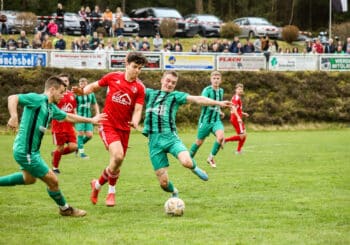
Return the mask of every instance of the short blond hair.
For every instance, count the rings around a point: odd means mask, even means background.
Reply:
[[[236,84],[235,88],[237,89],[238,88],[242,88],[243,90],[244,86],[242,83],[237,83],[239,84]]]
[[[220,76],[221,77],[222,76],[220,72],[218,71],[213,71],[210,76],[211,77],[216,76]]]

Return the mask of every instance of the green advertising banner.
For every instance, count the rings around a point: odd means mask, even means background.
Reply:
[[[323,71],[350,71],[350,56],[348,55],[339,55],[335,56],[322,56],[320,60],[320,70]]]

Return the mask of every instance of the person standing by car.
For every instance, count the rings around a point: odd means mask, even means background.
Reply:
[[[103,26],[105,29],[108,36],[111,36],[110,30],[112,26],[113,13],[112,12],[109,7],[107,7],[104,12],[102,17],[103,21]]]
[[[117,36],[119,36],[123,35],[124,25],[124,23],[122,19],[123,15],[123,13],[120,7],[118,7],[116,8],[115,19],[116,17],[114,31],[115,32]]]
[[[64,33],[64,17],[65,11],[63,10],[63,6],[60,2],[59,4],[58,2],[56,11],[57,21],[56,20],[58,27],[58,32],[63,33]]]
[[[95,5],[94,11],[92,11],[91,16],[92,20],[91,21],[91,29],[92,29],[91,31],[92,33],[96,31],[99,26],[100,28],[100,22],[101,16],[102,16],[98,5]]]

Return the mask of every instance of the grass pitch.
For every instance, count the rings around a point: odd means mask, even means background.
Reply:
[[[83,218],[60,217],[56,206],[47,194],[45,185],[40,181],[30,186],[0,187],[0,244],[210,244],[350,244],[350,129],[333,130],[250,132],[242,155],[234,155],[235,143],[228,143],[216,158],[218,169],[212,169],[205,161],[213,143],[213,137],[208,138],[197,154],[196,158],[198,165],[205,169],[209,175],[209,182],[203,182],[170,156],[169,174],[186,205],[185,214],[181,217],[169,217],[164,214],[163,205],[170,195],[162,191],[154,174],[149,160],[146,138],[136,132],[132,133],[128,152],[117,187],[117,205],[110,209],[103,204],[108,186],[103,186],[98,204],[94,206],[89,202],[90,187],[89,183],[92,178],[98,177],[108,161],[108,155],[97,134],[86,146],[86,151],[91,160],[80,160],[72,154],[62,158],[59,179],[62,190],[69,204],[87,210],[89,214]],[[12,156],[13,135],[0,135],[0,175],[6,175],[19,169]],[[46,134],[42,146],[42,155],[50,164],[50,153],[53,148],[51,136]],[[193,143],[196,131],[180,132],[180,136],[188,147]],[[225,135],[233,133],[230,128]]]

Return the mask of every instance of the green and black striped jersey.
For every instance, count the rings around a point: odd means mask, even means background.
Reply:
[[[89,95],[76,96],[77,108],[77,114],[84,117],[88,117],[88,118],[92,117],[91,106],[92,105],[96,104],[96,98],[94,93],[87,94]]]
[[[220,106],[202,106],[201,109],[201,113],[199,119],[199,123],[212,123],[221,120],[220,115]],[[216,90],[215,91],[211,85],[204,88],[201,95],[217,101],[222,101],[223,99],[224,89],[220,88]]]

